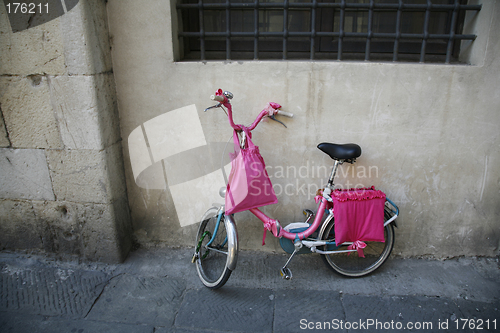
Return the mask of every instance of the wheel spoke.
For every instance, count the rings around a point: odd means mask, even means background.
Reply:
[[[207,250],[213,251],[224,254],[224,255],[228,255],[228,252],[225,252],[215,248],[211,247],[206,247]]]

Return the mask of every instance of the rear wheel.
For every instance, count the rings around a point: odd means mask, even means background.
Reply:
[[[203,217],[197,233],[195,253],[197,271],[200,278],[204,285],[209,288],[214,289],[220,288],[226,283],[232,272],[229,266],[230,260],[229,256],[235,249],[234,241],[228,238],[226,220],[223,211],[219,219],[219,209],[213,207],[206,212]]]
[[[378,268],[386,261],[390,254],[394,245],[394,228],[392,222],[384,227],[384,242],[365,242],[367,246],[363,250],[365,258],[359,257],[357,252],[326,254],[322,255],[323,259],[328,266],[336,272],[342,275],[350,277],[360,277],[369,274]],[[322,240],[327,240],[334,241],[335,237],[334,230],[334,219],[332,219],[326,227],[321,237]],[[335,250],[347,250],[347,245],[341,245]],[[323,251],[329,250],[325,245]]]

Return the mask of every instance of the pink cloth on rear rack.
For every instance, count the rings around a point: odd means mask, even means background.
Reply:
[[[354,242],[347,249],[357,249],[359,257],[365,257],[362,249],[366,247],[365,241],[371,241],[384,242],[384,209],[386,194],[372,187],[370,188],[361,188],[345,190],[337,190],[333,191],[331,196],[333,201],[335,220],[335,236],[336,244],[339,245],[345,242]]]

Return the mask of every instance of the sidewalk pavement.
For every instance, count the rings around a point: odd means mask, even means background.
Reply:
[[[421,259],[401,259],[391,258],[375,273],[366,277],[354,279],[344,278],[332,272],[317,255],[300,255],[290,265],[294,278],[290,281],[282,280],[278,271],[287,259],[285,255],[240,251],[237,267],[224,287],[215,291],[203,287],[197,276],[195,266],[190,262],[192,249],[156,249],[141,249],[132,253],[124,264],[110,265],[94,263],[63,262],[40,256],[30,256],[0,252],[0,332],[112,332],[128,333],[137,332],[308,332],[313,330],[335,332],[500,332],[500,271],[498,258],[465,258],[441,261]]]

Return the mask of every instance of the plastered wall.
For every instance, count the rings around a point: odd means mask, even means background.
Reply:
[[[137,154],[130,155],[130,133],[148,136],[148,121],[194,103],[202,131],[207,144],[225,142],[232,136],[225,114],[220,110],[202,111],[212,104],[208,97],[219,88],[232,91],[236,123],[248,124],[269,101],[281,103],[284,110],[296,114],[293,119],[282,119],[289,128],[273,122],[262,123],[254,132],[254,142],[259,145],[280,202],[263,210],[284,223],[302,220],[302,208],[315,208],[313,192],[324,183],[332,161],[315,147],[319,142],[358,143],[364,152],[355,165],[341,169],[338,186],[374,185],[384,191],[401,208],[394,253],[403,256],[427,255],[439,258],[467,255],[498,255],[500,236],[500,160],[499,147],[500,105],[499,2],[484,0],[481,12],[467,21],[467,29],[479,35],[475,42],[464,46],[464,58],[472,65],[442,65],[428,64],[320,61],[250,61],[176,62],[176,5],[167,1],[138,1],[109,0],[108,8],[113,65],[117,91],[129,201],[135,238],[143,245],[189,246],[193,244],[197,224],[181,225],[174,192],[169,183],[169,163],[149,161],[147,149],[157,143],[145,141],[145,163],[155,169],[145,181],[133,174],[132,163],[137,163]],[[245,213],[236,215],[241,249],[279,251],[279,244],[269,236],[265,247],[261,247],[262,225],[254,216]],[[193,211],[205,208],[200,203],[210,196],[216,202],[219,187],[214,184],[209,191],[192,188],[187,193]],[[207,148],[210,157],[200,155],[198,160],[181,159],[185,173],[191,173],[196,164],[221,164],[217,149]],[[198,131],[188,129],[170,136],[182,140],[198,135]]]

